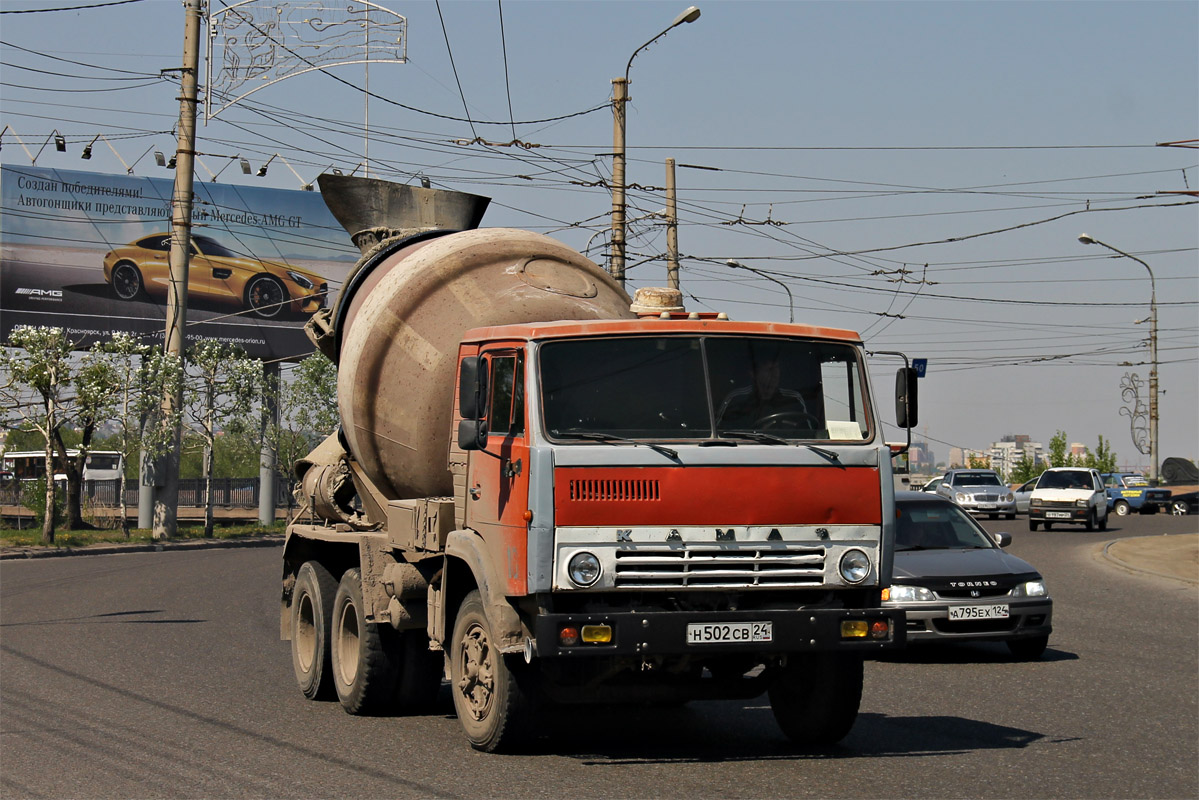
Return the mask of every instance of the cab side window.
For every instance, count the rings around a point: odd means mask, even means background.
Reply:
[[[524,386],[522,354],[491,356],[491,375],[492,385],[488,417],[490,434],[510,436],[522,435],[524,431]]]

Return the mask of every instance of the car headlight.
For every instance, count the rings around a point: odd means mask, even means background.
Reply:
[[[314,283],[307,277],[299,273],[292,271],[287,271],[286,274],[292,281],[304,288],[310,290],[314,288]]]
[[[1035,580],[1019,584],[1010,591],[1009,595],[1013,597],[1044,597],[1048,595],[1044,580]]]
[[[589,552],[581,552],[574,555],[568,563],[568,572],[572,581],[580,587],[586,587],[596,583],[601,573],[601,566],[597,557]]]
[[[1089,501],[1085,499],[1080,499],[1075,501],[1076,507],[1081,507],[1085,508],[1089,505]]]
[[[933,593],[925,587],[913,586],[893,586],[883,590],[882,598],[884,602],[900,603],[935,600]]]
[[[1015,498],[1013,493],[1009,493],[1002,496],[1002,502],[1014,502]]]
[[[839,570],[843,579],[850,583],[859,583],[867,578],[871,571],[871,563],[869,558],[863,551],[856,549],[850,549],[843,554],[839,563]]]
[[[1043,500],[1036,498],[1030,498],[1030,506],[1038,507],[1043,505]]]
[[[955,502],[960,503],[967,502],[972,499],[970,496],[964,493],[959,492],[955,494]]]

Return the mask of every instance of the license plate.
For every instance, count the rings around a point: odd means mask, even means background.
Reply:
[[[688,644],[727,643],[751,643],[772,641],[772,622],[736,622],[734,623],[695,623],[687,625],[686,635]]]
[[[1058,511],[1049,511],[1045,513],[1047,518],[1056,519],[1067,519],[1071,518],[1070,512]]]
[[[993,510],[997,508],[996,504],[988,503],[978,503],[978,508],[986,510]]]
[[[953,620],[976,620],[1007,619],[1009,615],[1009,605],[957,606],[949,607],[948,619]]]

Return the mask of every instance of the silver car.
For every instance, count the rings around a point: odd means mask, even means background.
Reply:
[[[992,470],[982,469],[956,469],[947,471],[941,484],[936,490],[936,494],[952,501],[971,513],[988,514],[994,520],[1002,514],[1008,519],[1014,519],[1017,511],[1015,496],[1008,486],[1001,481],[997,473]]]
[[[908,641],[1004,640],[1013,656],[1022,660],[1035,660],[1042,656],[1052,629],[1052,602],[1042,577],[1030,564],[1000,549],[1011,543],[1010,534],[988,534],[972,517],[955,504],[926,493],[908,492],[897,493],[896,549],[892,585],[883,591],[883,606],[905,609]]]

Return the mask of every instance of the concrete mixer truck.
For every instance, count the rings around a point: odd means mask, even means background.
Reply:
[[[337,365],[341,428],[295,466],[303,510],[289,527],[283,555],[281,636],[290,642],[295,676],[306,698],[335,697],[350,714],[405,713],[430,706],[447,686],[469,744],[482,751],[506,750],[536,734],[544,707],[597,703],[664,703],[767,696],[780,729],[798,744],[824,745],[845,737],[858,714],[865,656],[904,645],[904,613],[881,607],[880,592],[890,579],[895,518],[891,458],[871,389],[860,336],[850,331],[797,324],[732,321],[723,314],[685,312],[675,290],[639,290],[635,303],[598,265],[548,236],[512,229],[477,229],[488,198],[366,179],[323,175],[319,184],[327,204],[363,252],[333,305],[309,320],[307,334]],[[916,411],[914,370],[903,367],[895,382],[898,425],[911,428]]]

